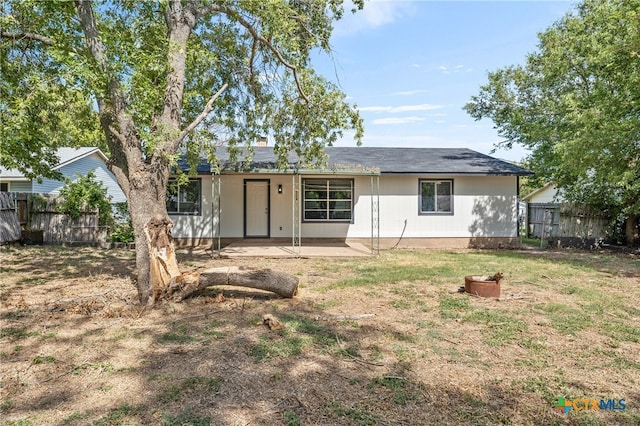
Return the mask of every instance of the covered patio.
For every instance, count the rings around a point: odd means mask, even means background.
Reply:
[[[300,258],[323,257],[368,257],[373,255],[371,249],[360,243],[332,242],[312,242],[299,246],[292,246],[291,243],[284,244],[267,240],[242,240],[230,244],[220,249],[219,256],[223,258],[255,257],[270,258]]]
[[[361,257],[379,254],[379,216],[379,170],[364,170],[345,167],[343,169],[326,171],[291,169],[280,170],[266,169],[255,169],[252,174],[227,172],[222,175],[211,175],[211,249],[214,254],[224,258],[247,257],[269,257],[273,258],[302,257]],[[369,193],[363,192],[368,198],[368,219],[370,228],[369,245],[356,242],[345,242],[346,234],[340,238],[319,238],[315,235],[309,237],[305,228],[323,223],[310,221],[305,224],[303,218],[303,204],[305,187],[303,177],[328,177],[359,178],[369,186]],[[229,235],[222,235],[225,227],[229,229],[242,230],[244,239],[235,238],[227,245],[222,244],[224,239],[228,241]],[[355,199],[350,197],[349,206],[353,215]],[[226,217],[224,213],[223,204],[227,206],[242,206],[237,208],[227,207]],[[353,198],[353,181],[348,192]],[[251,212],[255,212],[258,217],[250,216]],[[284,237],[289,230],[290,237]],[[285,184],[290,178],[290,184]]]

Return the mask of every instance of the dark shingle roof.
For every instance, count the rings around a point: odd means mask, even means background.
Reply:
[[[427,174],[450,175],[508,175],[525,176],[533,173],[508,162],[465,148],[419,148],[387,147],[327,147],[325,151],[329,158],[326,171],[337,170],[346,171],[350,169],[358,171],[378,170],[382,174]],[[275,163],[276,159],[272,147],[254,147],[250,169],[255,170],[277,169]],[[229,164],[229,157],[225,149],[220,149],[218,155],[222,172],[228,172],[239,171],[237,165]],[[211,168],[207,162],[203,161],[198,166],[198,173],[211,173]],[[290,169],[295,169],[297,164],[295,156],[289,155]],[[237,160],[244,161],[244,155],[240,155]],[[180,165],[185,169],[185,163]]]

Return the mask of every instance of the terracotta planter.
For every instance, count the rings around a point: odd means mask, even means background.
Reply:
[[[465,292],[474,295],[481,297],[493,297],[497,298],[500,297],[500,281],[487,281],[482,279],[482,276],[476,276],[470,275],[465,277]]]

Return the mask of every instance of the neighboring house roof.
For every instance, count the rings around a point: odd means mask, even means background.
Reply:
[[[561,202],[565,199],[562,195],[562,191],[558,190],[553,182],[548,182],[542,187],[537,189],[522,197],[522,200],[529,202]],[[541,200],[536,200],[539,198]]]
[[[507,162],[469,149],[459,148],[348,147],[326,147],[325,151],[328,157],[327,171],[374,171],[383,174],[426,174],[449,175],[502,175],[519,176],[532,175],[532,172]],[[254,147],[249,169],[253,171],[277,170],[276,163],[276,157],[273,147]],[[231,164],[226,149],[220,149],[218,156],[221,172],[230,172],[241,171],[238,164]],[[197,167],[198,173],[211,173],[211,167],[204,159]],[[294,155],[289,155],[289,169],[296,169],[298,163]],[[179,164],[184,171],[188,169],[187,162],[183,161]],[[242,154],[237,157],[240,162],[244,159],[246,155]]]
[[[105,162],[108,160],[104,153],[100,149],[96,147],[92,147],[70,148],[64,147],[66,148],[60,148],[57,150],[57,154],[61,161],[54,168],[54,170],[62,167],[70,163],[77,161],[94,153],[98,154]]]
[[[60,160],[58,164],[53,169],[54,171],[58,169],[95,153],[97,154],[106,162],[107,158],[98,147],[89,147],[71,148],[65,147],[57,149],[56,154]],[[7,169],[1,166],[0,167],[0,179],[9,180],[29,180],[18,169]]]

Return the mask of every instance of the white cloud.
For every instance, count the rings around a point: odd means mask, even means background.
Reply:
[[[444,108],[442,105],[428,104],[418,104],[416,105],[404,105],[392,107],[393,106],[377,106],[363,107],[359,108],[360,111],[369,112],[377,112],[396,113],[401,112],[420,111],[424,111],[440,109]]]
[[[409,116],[411,117],[392,117],[372,120],[372,124],[376,125],[397,124],[404,124],[417,122],[425,120],[423,117]]]
[[[437,68],[442,74],[449,75],[453,73],[468,72],[472,71],[472,68],[466,66],[461,64],[454,65],[456,66],[451,67],[447,65],[441,65]]]
[[[349,1],[345,5],[345,11],[342,19],[336,23],[333,31],[334,36],[342,36],[351,35],[362,31],[376,28],[396,21],[408,15],[412,14],[415,7],[411,2],[402,2],[386,0],[371,0],[365,2],[364,8],[354,13],[350,13],[353,6]]]

